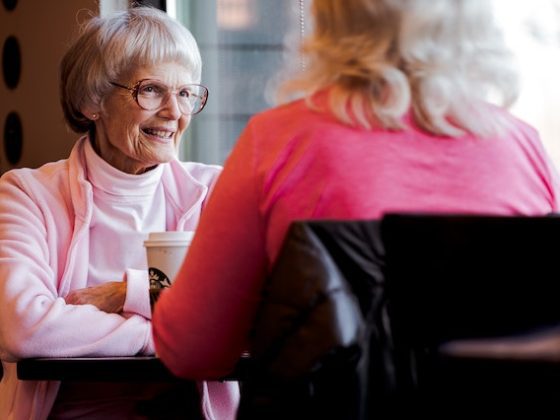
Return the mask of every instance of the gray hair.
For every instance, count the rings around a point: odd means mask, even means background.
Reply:
[[[403,128],[402,118],[409,110],[420,127],[436,135],[459,136],[469,132],[482,136],[493,134],[501,129],[502,122],[487,113],[485,103],[492,101],[503,107],[511,105],[518,96],[518,78],[513,63],[513,58],[494,22],[491,2],[487,0],[314,0],[312,6],[314,30],[301,49],[307,64],[304,71],[284,84],[280,92],[284,99],[297,92],[305,94],[308,101],[313,106],[313,94],[329,87],[329,110],[344,123],[369,129],[374,126],[398,130]]]
[[[149,7],[135,7],[128,10],[114,13],[106,17],[92,17],[82,26],[80,35],[72,44],[61,61],[60,70],[60,95],[65,118],[70,127],[77,133],[84,133],[92,128],[92,122],[82,113],[86,106],[102,106],[103,99],[112,88],[110,82],[120,80],[132,72],[136,67],[151,66],[170,61],[178,62],[191,72],[194,83],[200,83],[202,62],[197,44],[189,30],[160,10]]]

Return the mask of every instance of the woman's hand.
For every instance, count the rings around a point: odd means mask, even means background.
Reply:
[[[109,313],[118,313],[122,312],[126,296],[126,282],[120,281],[118,282],[109,282],[99,285],[71,291],[68,295],[65,300],[67,304],[80,305],[91,304],[103,311]]]

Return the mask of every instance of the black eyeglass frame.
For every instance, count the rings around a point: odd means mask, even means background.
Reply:
[[[132,97],[139,107],[144,110],[152,111],[159,108],[148,109],[144,107],[139,103],[138,98],[139,87],[141,86],[143,82],[150,81],[158,82],[159,81],[151,79],[142,79],[137,81],[134,85],[128,86],[115,82],[111,81],[110,84],[116,87],[127,90],[131,92]],[[207,87],[201,84],[187,84],[182,86],[184,87],[195,86],[201,88],[204,93],[202,96],[198,95],[201,99],[201,103],[200,108],[195,112],[186,113],[181,110],[184,115],[195,115],[201,112],[205,108],[209,95],[209,91]],[[164,84],[160,82],[159,83]]]

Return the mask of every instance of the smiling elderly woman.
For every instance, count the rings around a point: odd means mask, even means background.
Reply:
[[[0,418],[144,418],[137,410],[139,400],[149,400],[164,392],[178,391],[139,384],[107,384],[101,387],[86,383],[21,382],[16,379],[14,362],[21,358],[49,356],[153,355],[149,285],[143,242],[149,231],[195,230],[203,207],[220,171],[219,167],[178,161],[177,152],[181,137],[194,115],[203,110],[209,91],[201,84],[201,61],[197,44],[188,30],[162,12],[155,9],[139,7],[104,18],[95,17],[86,22],[80,36],[70,47],[61,64],[61,100],[67,122],[74,131],[84,135],[77,142],[68,158],[36,169],[19,169],[8,172],[0,180],[0,351],[5,374],[0,385]],[[201,416],[225,420],[234,417],[238,396],[237,383],[200,382]]]

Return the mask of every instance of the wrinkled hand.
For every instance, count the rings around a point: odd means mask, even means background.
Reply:
[[[126,296],[126,282],[119,281],[121,282],[108,282],[100,285],[71,291],[68,295],[65,300],[67,304],[80,305],[91,304],[103,311],[109,313],[118,313],[122,312]]]

